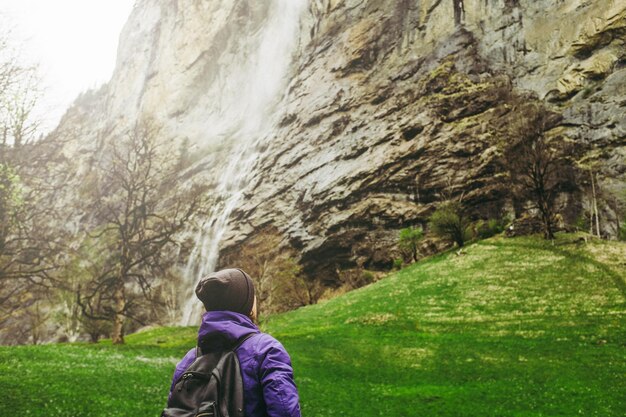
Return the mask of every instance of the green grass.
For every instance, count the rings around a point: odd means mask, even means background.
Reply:
[[[576,243],[575,236],[561,236],[555,245],[533,238],[495,238],[470,245],[461,256],[451,253],[436,256],[404,269],[376,283],[327,302],[270,318],[262,327],[282,341],[292,356],[304,416],[585,416],[623,416],[626,412],[626,244],[611,242]],[[157,415],[164,404],[174,364],[194,342],[194,328],[161,328],[129,336],[127,345],[119,348],[106,343],[0,348],[0,416],[124,416]]]

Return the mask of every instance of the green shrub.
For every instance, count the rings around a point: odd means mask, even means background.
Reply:
[[[400,248],[409,253],[414,261],[417,261],[418,247],[418,242],[422,239],[424,235],[422,227],[416,227],[412,226],[407,228],[400,230],[399,239],[399,244]]]
[[[576,220],[573,226],[574,226],[577,231],[588,231],[589,229],[589,217],[584,214],[586,213],[581,213],[576,219]]]
[[[488,222],[488,228],[494,235],[503,232],[506,224],[503,224],[502,219],[490,219]]]
[[[474,228],[476,235],[479,239],[486,239],[501,233],[505,230],[506,226],[509,221],[508,218],[505,217],[500,219],[490,219],[486,221],[480,220],[476,222]]]
[[[398,258],[393,260],[393,268],[398,270],[402,268],[404,263],[403,259]]]
[[[442,205],[431,215],[429,225],[430,228],[434,234],[444,239],[457,244],[459,247],[463,247],[465,242],[471,239],[472,235],[471,226],[468,219],[463,213],[461,204],[458,202],[449,202]]]

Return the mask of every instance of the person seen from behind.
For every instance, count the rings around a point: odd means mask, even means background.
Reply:
[[[206,309],[198,333],[198,346],[231,346],[239,361],[243,388],[243,412],[246,417],[301,417],[299,399],[289,355],[281,343],[271,336],[261,332],[257,326],[257,305],[253,282],[249,275],[241,269],[224,269],[201,279],[194,291]],[[186,371],[198,357],[198,352],[205,352],[196,348],[190,350],[176,366],[169,394],[170,401],[177,382],[181,383]]]

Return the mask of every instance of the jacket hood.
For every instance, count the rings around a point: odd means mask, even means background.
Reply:
[[[250,318],[242,314],[230,311],[208,311],[203,314],[201,324],[198,333],[198,340],[203,339],[207,337],[220,335],[225,338],[230,342],[234,342],[242,337],[251,333],[260,333],[258,327],[252,322]]]

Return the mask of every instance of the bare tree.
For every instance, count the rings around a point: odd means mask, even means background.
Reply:
[[[55,199],[54,174],[47,156],[52,149],[49,143],[34,140],[38,123],[32,119],[32,111],[39,97],[37,67],[21,64],[19,50],[11,46],[7,37],[0,36],[0,327],[3,331],[12,332],[12,337],[19,342],[19,336],[10,329],[22,328],[35,341],[40,338],[42,327],[39,318],[47,318],[46,307],[39,302],[50,295],[50,289],[54,281],[52,272],[57,268],[64,234],[56,231],[53,224],[56,217],[54,204],[48,204]]]
[[[592,206],[590,224],[590,234],[594,235],[594,217],[595,219],[595,229],[597,237],[601,237],[600,228],[600,224],[598,206],[598,199],[596,189],[596,185],[597,181],[596,176],[592,168],[589,168],[591,183]]]
[[[32,117],[33,110],[41,96],[39,73],[38,65],[29,65],[23,63],[19,49],[13,45],[8,37],[0,35],[0,144],[1,148],[12,147],[17,148],[35,139],[35,131],[39,126],[39,121]]]
[[[112,341],[116,344],[124,343],[125,321],[129,318],[143,324],[140,313],[142,304],[154,302],[152,290],[156,277],[165,275],[165,271],[174,263],[176,257],[169,255],[178,243],[178,234],[203,207],[204,195],[201,188],[195,185],[187,187],[182,183],[176,168],[176,160],[159,141],[159,130],[152,121],[144,121],[136,124],[127,134],[111,144],[109,150],[95,168],[86,193],[89,203],[86,208],[92,215],[92,220],[95,226],[88,237],[96,242],[92,254],[98,258],[97,266],[93,268],[87,283],[77,293],[79,303],[85,316],[91,319],[112,322]]]
[[[265,314],[289,310],[302,306],[315,303],[321,295],[323,289],[317,280],[308,279],[304,276],[300,265],[296,262],[290,249],[281,245],[282,237],[276,229],[266,229],[259,232],[241,245],[236,254],[225,257],[224,262],[234,267],[241,268],[248,272],[254,281],[258,303],[261,314]]]
[[[37,142],[24,145],[19,148],[5,148],[2,156],[11,156],[5,160],[0,160],[0,324],[3,329],[10,329],[9,323],[26,326],[31,322],[25,315],[32,304],[53,297],[51,289],[59,286],[57,272],[63,263],[68,240],[68,231],[64,229],[60,210],[57,203],[64,185],[57,181],[55,172],[50,166],[50,162],[40,163],[43,158],[41,153],[47,153],[50,149],[47,143]],[[42,312],[47,308],[45,303],[38,303],[39,307]]]
[[[571,165],[566,157],[565,144],[560,137],[550,141],[545,133],[556,126],[560,120],[560,115],[550,112],[541,105],[530,103],[521,106],[514,110],[514,118],[510,126],[512,141],[505,153],[505,158],[509,169],[511,181],[518,196],[532,202],[533,207],[539,212],[546,239],[553,239],[557,223],[556,197],[564,187]]]
[[[318,301],[323,292],[324,288],[318,280],[309,279],[304,276],[301,265],[292,257],[288,256],[281,259],[279,265],[274,276],[274,286],[275,296],[274,311],[281,312],[295,309],[304,306],[314,304]]]

